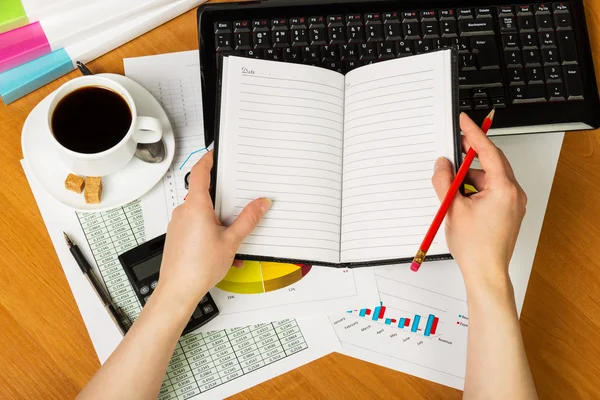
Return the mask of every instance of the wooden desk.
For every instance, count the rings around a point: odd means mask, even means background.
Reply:
[[[25,118],[35,105],[60,85],[79,74],[73,72],[9,106],[0,105],[0,398],[73,399],[100,366],[19,162],[21,158],[20,133]],[[526,348],[540,398],[600,398],[600,153],[600,137],[597,132],[566,134],[521,320]],[[333,354],[237,395],[238,399],[262,398],[283,399],[302,396],[306,398],[461,398],[459,391],[337,354]],[[197,49],[195,11],[183,15],[89,64],[93,71],[123,73],[122,58]],[[597,69],[600,70],[600,0],[588,0],[586,9]]]

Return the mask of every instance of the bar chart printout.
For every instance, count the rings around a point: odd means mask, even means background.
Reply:
[[[420,315],[415,315],[411,318],[407,317],[387,318],[385,315],[387,309],[382,302],[373,309],[365,308],[358,310],[348,310],[349,314],[358,314],[359,317],[365,318],[369,317],[373,321],[383,322],[385,325],[396,326],[400,329],[406,329],[413,333],[422,333],[424,336],[429,337],[437,333],[440,318],[430,313],[425,321],[424,327],[420,327],[422,316]]]

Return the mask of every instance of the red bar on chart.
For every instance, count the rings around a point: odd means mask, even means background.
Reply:
[[[405,325],[403,326],[408,327],[410,324],[411,319],[410,318],[406,318],[405,321]]]
[[[433,323],[431,329],[431,334],[435,334],[438,325],[439,319],[438,317],[435,317],[433,321]]]
[[[381,306],[379,311],[379,315],[378,317],[379,319],[383,319],[384,317],[384,315],[386,308],[385,306]]]
[[[371,315],[371,310],[370,309],[366,309],[366,315]]]

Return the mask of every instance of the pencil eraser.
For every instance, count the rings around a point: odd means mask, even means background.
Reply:
[[[419,270],[420,266],[421,265],[416,262],[412,262],[410,269],[414,272],[417,272]]]

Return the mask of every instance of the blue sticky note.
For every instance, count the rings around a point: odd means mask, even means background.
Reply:
[[[59,49],[49,54],[7,71],[0,73],[0,96],[6,105],[26,95],[60,77],[72,71],[75,67],[67,52],[63,49]]]

